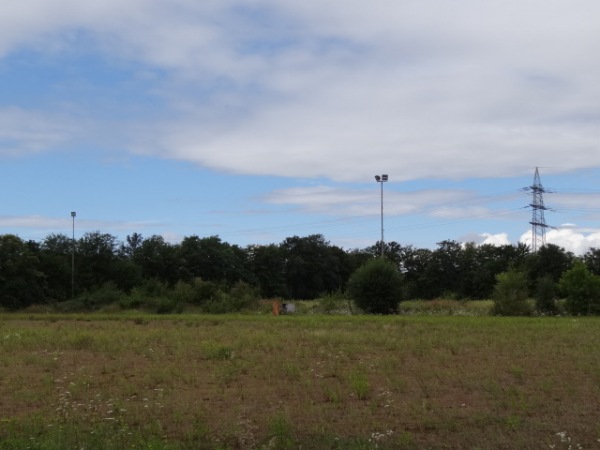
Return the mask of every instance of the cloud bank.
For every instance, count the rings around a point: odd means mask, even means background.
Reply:
[[[49,95],[46,111],[29,111],[25,105],[10,105],[24,115],[50,115],[58,109],[73,126],[41,125],[28,135],[10,130],[11,110],[0,111],[0,154],[52,150],[58,140],[66,146],[81,142],[82,131],[94,129],[93,136],[118,134],[121,151],[185,160],[229,173],[358,181],[385,168],[399,180],[430,178],[502,177],[528,173],[537,165],[551,166],[555,172],[600,166],[600,97],[598,48],[600,3],[592,1],[563,2],[534,0],[497,2],[457,1],[376,0],[372,2],[264,0],[243,1],[131,0],[126,2],[82,0],[32,0],[5,4],[0,19],[0,58],[16,58],[22,51],[67,61],[91,53],[102,59],[108,69],[124,77],[123,85],[143,86],[129,115],[116,123],[106,117],[121,112],[118,106],[78,103],[76,109]]]

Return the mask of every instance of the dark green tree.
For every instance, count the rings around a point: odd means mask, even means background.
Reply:
[[[285,297],[286,293],[285,262],[283,252],[279,245],[273,244],[268,245],[254,245],[246,248],[247,262],[248,271],[253,274],[253,283],[258,286],[261,295],[265,298]]]
[[[474,299],[487,299],[492,296],[496,282],[496,276],[501,273],[513,269],[519,271],[523,266],[523,262],[528,251],[527,247],[521,244],[515,246],[509,245],[497,246],[489,244],[478,245],[470,244],[466,244],[462,256],[462,260],[460,264],[463,273],[460,284],[460,297]]]
[[[584,254],[583,259],[584,262],[590,272],[595,275],[600,275],[600,249],[592,247]]]
[[[458,296],[459,295],[462,272],[461,266],[463,250],[461,244],[455,241],[450,240],[446,240],[438,243],[438,248],[431,253],[419,277],[420,291],[422,298],[429,299],[437,298],[443,296]]]
[[[353,273],[348,282],[347,291],[349,296],[357,306],[367,313],[372,314],[392,314],[397,312],[399,304],[402,298],[402,277],[394,263],[383,258],[373,258]]]
[[[432,256],[432,251],[428,249],[420,249],[409,245],[402,248],[400,259],[400,270],[403,275],[404,293],[403,297],[406,299],[427,299],[434,298],[438,289],[436,277],[428,277]]]
[[[116,271],[114,266],[116,261],[117,243],[116,237],[110,234],[97,231],[85,233],[77,242],[75,263],[76,271],[76,290],[78,287],[79,292],[98,288],[104,284],[113,280]]]
[[[545,244],[535,253],[530,254],[527,260],[527,270],[530,289],[534,287],[538,279],[545,276],[550,276],[554,282],[558,282],[564,272],[570,268],[574,257],[573,253],[567,251],[563,248],[553,244]]]
[[[338,291],[344,285],[342,262],[339,257],[339,253],[332,250],[332,248],[322,235],[311,235],[306,237],[287,237],[280,246],[285,260],[285,269],[288,297],[300,299],[313,299],[324,293]]]
[[[212,236],[203,238],[193,235],[183,239],[180,245],[180,253],[185,271],[187,272],[189,278],[200,278],[204,280],[216,282],[224,282],[231,286],[238,281],[243,281],[247,278],[245,272],[245,253],[241,248],[222,242],[218,236]]]
[[[65,300],[71,297],[72,279],[72,260],[74,243],[71,237],[61,234],[49,234],[42,243],[39,254],[40,270],[44,273],[46,281],[46,296],[51,300],[60,301]]]
[[[35,304],[45,303],[45,276],[40,270],[39,259],[32,247],[23,241],[17,235],[8,234],[0,236],[0,307],[11,309],[19,309]]]
[[[151,237],[144,239],[133,255],[133,259],[137,265],[141,268],[143,280],[154,280],[169,285],[173,285],[182,278],[183,262],[180,256],[178,246],[166,242],[162,236],[158,235],[152,235]]]
[[[144,239],[142,235],[134,232],[132,235],[127,235],[125,243],[121,243],[119,250],[119,254],[120,256],[134,260],[138,251],[141,247],[143,243]]]
[[[548,274],[539,279],[536,286],[535,295],[535,304],[537,312],[541,314],[548,314],[553,315],[558,313],[557,301],[557,286],[553,279]]]

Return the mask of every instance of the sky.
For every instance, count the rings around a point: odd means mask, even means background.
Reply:
[[[282,242],[287,237],[321,234],[332,244],[348,249],[368,247],[381,239],[382,202],[384,240],[433,250],[440,241],[510,244],[531,243],[532,197],[530,187],[537,166],[545,189],[546,240],[579,255],[600,244],[600,10],[598,0],[373,0],[369,2],[350,0],[2,0],[0,16],[0,233],[40,241],[54,232],[79,237],[94,230],[124,238],[133,233],[164,236],[171,243],[188,236],[218,236],[225,242],[242,246]],[[389,174],[388,183],[377,183],[374,175]]]

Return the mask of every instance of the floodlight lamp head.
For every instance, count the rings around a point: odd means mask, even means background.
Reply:
[[[74,217],[72,218],[76,217],[76,212],[74,211],[71,212],[71,217]]]
[[[381,178],[379,175],[375,175],[375,178],[377,182],[380,182]]]
[[[382,177],[382,181],[388,181],[388,176],[387,174],[383,174]]]

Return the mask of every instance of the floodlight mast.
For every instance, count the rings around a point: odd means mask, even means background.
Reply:
[[[382,258],[384,255],[384,224],[383,220],[384,216],[383,201],[383,183],[388,181],[388,176],[387,174],[384,174],[380,175],[375,175],[376,182],[380,183],[381,187],[381,252],[380,254]]]
[[[75,222],[76,212],[72,210],[71,214],[72,220],[72,275],[71,279],[72,295],[72,299],[74,299],[74,294],[75,288],[74,290],[75,282],[75,238],[74,234],[75,230]]]

